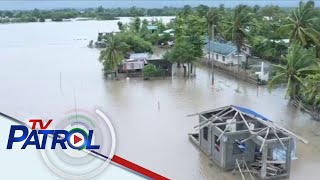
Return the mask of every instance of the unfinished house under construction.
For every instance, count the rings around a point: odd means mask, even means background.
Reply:
[[[189,138],[219,166],[226,170],[234,170],[233,172],[240,172],[243,179],[253,179],[257,177],[260,179],[271,179],[285,177],[289,177],[291,162],[295,155],[295,139],[299,139],[305,143],[309,143],[307,141],[259,114],[249,109],[242,107],[231,105],[224,107],[194,114],[192,115],[199,115],[199,124],[195,128],[195,133],[189,133]]]

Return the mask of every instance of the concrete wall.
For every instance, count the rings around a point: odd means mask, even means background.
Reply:
[[[244,158],[247,163],[249,164],[254,162],[255,143],[251,140],[246,141],[245,144],[246,147],[244,152],[241,152],[238,148],[235,143],[236,140],[242,140],[250,136],[250,133],[247,131],[243,131],[245,132],[240,132],[228,133],[227,132],[225,136],[227,137],[226,147],[225,151],[226,151],[225,167],[223,168],[228,169],[234,169],[236,163],[236,159],[241,160]]]
[[[213,161],[221,167],[225,166],[221,163],[223,163],[223,159],[225,159],[224,148],[225,150],[225,144],[221,138],[220,142],[220,146],[219,150],[216,146],[215,147],[216,141],[221,133],[216,127],[212,127],[211,131],[212,141],[211,146],[212,152],[211,157]]]
[[[238,63],[238,56],[234,54],[237,52],[233,53],[229,55],[225,56],[220,54],[214,53],[214,57],[213,55],[214,60],[224,64],[232,64],[237,65]],[[241,52],[240,55],[240,65],[241,63],[241,62],[245,62],[246,61],[246,57],[247,55],[245,53]],[[207,51],[204,57],[207,58],[208,58],[208,53]],[[212,53],[211,55],[211,60],[212,58]],[[224,61],[223,58],[223,57],[225,57]],[[218,58],[217,56],[218,54]]]
[[[229,64],[232,63],[231,55],[226,56],[216,53],[214,53],[214,60],[218,61],[225,64]],[[223,58],[224,56],[224,60]]]
[[[214,60],[224,64],[228,64],[232,63],[232,60],[231,55],[226,56],[219,54],[215,53],[214,53],[213,58],[211,53],[210,56],[211,54],[211,59],[214,58]],[[206,50],[205,55],[204,57],[206,58],[209,58],[208,53]],[[226,58],[223,60],[223,56]],[[217,57],[218,54],[218,59]]]
[[[234,144],[236,140],[242,140],[250,136],[250,134],[248,131],[230,132],[225,133],[220,140],[220,151],[218,151],[215,145],[216,143],[216,139],[221,135],[222,131],[218,128],[213,126],[211,129],[212,130],[211,135],[212,138],[211,145],[212,152],[211,157],[213,161],[221,167],[227,170],[229,170],[234,169],[234,168],[236,164],[236,159],[241,160],[245,158],[246,162],[250,163],[254,162],[254,157],[255,145],[253,141],[249,140],[245,142],[246,148],[245,152],[241,152],[235,144]]]
[[[238,64],[238,56],[234,54],[233,54],[229,56],[231,57],[230,58],[233,64],[236,64],[234,65]],[[240,65],[241,63],[246,61],[246,54],[242,52],[240,54]]]
[[[247,46],[248,45],[243,45],[242,47],[242,51],[249,55],[251,55],[251,47]]]
[[[199,135],[200,147],[207,155],[210,155],[211,153],[211,127],[210,125],[206,127],[208,127],[208,140],[204,139],[204,132],[205,128],[200,129]],[[200,114],[199,123],[200,123],[204,121],[205,120],[207,120],[202,116]]]

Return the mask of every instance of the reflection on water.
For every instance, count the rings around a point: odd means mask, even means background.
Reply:
[[[173,179],[191,180],[196,179],[238,179],[238,177],[222,171],[190,142],[187,135],[197,123],[197,117],[186,118],[186,115],[201,111],[226,105],[233,104],[249,107],[306,138],[310,141],[309,145],[298,143],[298,159],[293,162],[290,180],[297,180],[308,177],[308,179],[318,179],[317,171],[320,167],[320,142],[319,123],[311,120],[309,115],[305,114],[288,104],[282,89],[278,89],[271,93],[264,87],[258,88],[254,85],[239,81],[217,72],[215,76],[215,86],[211,87],[211,77],[210,70],[202,67],[197,67],[197,76],[193,79],[186,79],[179,77],[168,78],[163,80],[144,81],[137,79],[115,81],[104,79],[98,59],[99,50],[86,48],[88,41],[96,38],[97,32],[117,30],[117,21],[80,21],[78,22],[52,23],[36,23],[0,25],[0,83],[0,107],[1,111],[24,120],[31,117],[58,118],[64,111],[74,108],[73,92],[75,92],[78,107],[92,109],[97,106],[103,107],[112,120],[115,128],[118,143],[116,153],[132,161]],[[158,101],[161,106],[158,110]]]

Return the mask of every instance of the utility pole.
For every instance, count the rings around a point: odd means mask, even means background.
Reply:
[[[214,47],[212,47],[212,86],[214,86]],[[212,46],[214,46],[214,29],[215,25],[213,23],[212,28],[212,39],[213,41]]]
[[[209,22],[208,24],[208,59],[210,64],[211,60],[211,43],[210,34],[211,28]]]

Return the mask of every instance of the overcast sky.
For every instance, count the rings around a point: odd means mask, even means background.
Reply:
[[[102,6],[106,8],[129,7],[134,6],[148,8],[161,7],[166,6],[181,7],[188,4],[192,6],[196,6],[200,4],[203,4],[211,6],[217,6],[222,3],[225,4],[225,7],[232,7],[238,4],[245,4],[253,6],[253,5],[257,4],[261,6],[270,4],[282,6],[287,7],[295,7],[299,4],[299,0],[241,0],[236,1],[234,0],[206,0],[195,0],[191,1],[189,0],[185,1],[175,0],[103,0],[97,1],[75,0],[56,1],[52,0],[40,0],[36,1],[32,0],[14,0],[8,1],[0,0],[0,10],[15,10],[17,9],[22,10],[38,8],[39,9],[46,9],[69,8],[85,8]],[[315,1],[318,7],[320,4],[320,0]]]

